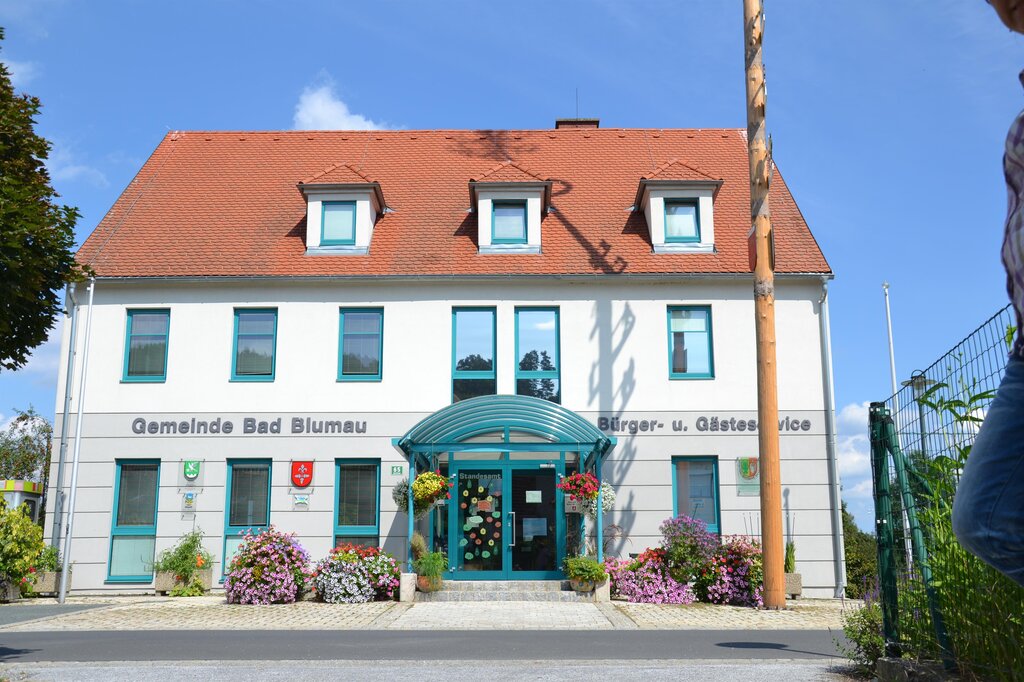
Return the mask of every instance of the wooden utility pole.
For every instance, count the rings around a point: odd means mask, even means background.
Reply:
[[[758,400],[758,426],[762,539],[764,574],[763,602],[766,608],[777,609],[785,606],[777,388],[776,343],[775,333],[773,240],[769,206],[769,182],[772,162],[766,132],[765,115],[766,101],[762,49],[764,18],[761,0],[744,0],[745,69],[746,73],[747,128],[753,249],[756,258],[754,266],[754,296],[756,327]]]

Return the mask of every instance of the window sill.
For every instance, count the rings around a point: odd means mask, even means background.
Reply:
[[[275,377],[271,376],[272,377],[232,377],[229,381],[232,383],[272,383]]]
[[[669,379],[672,380],[713,380],[715,375],[703,374],[696,374],[692,375],[680,374],[670,374]]]
[[[132,584],[147,585],[152,584],[154,579],[153,576],[144,577],[139,575],[138,577],[107,577],[104,582],[104,584]]]
[[[135,377],[136,378],[123,377],[120,382],[123,384],[143,384],[166,383],[166,377],[141,378]]]
[[[652,251],[656,254],[671,254],[690,253],[711,254],[715,253],[715,249],[714,244],[694,242],[668,242],[663,244],[655,244]]]
[[[541,247],[538,245],[522,244],[494,244],[486,246],[480,246],[479,251],[480,254],[541,254]]]
[[[327,245],[318,247],[308,247],[304,255],[311,256],[351,255],[368,255],[368,246],[344,245]]]
[[[341,376],[337,378],[337,383],[348,383],[352,382],[359,383],[375,382],[379,383],[383,381],[381,375],[374,375],[372,376]]]

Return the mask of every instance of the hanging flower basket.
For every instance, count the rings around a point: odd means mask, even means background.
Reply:
[[[570,499],[585,502],[597,499],[599,486],[596,477],[588,472],[585,473],[576,473],[565,477],[555,486],[570,497]]]
[[[605,482],[600,485],[602,507],[602,511],[605,513],[615,510],[616,494],[614,489],[609,483]],[[589,518],[596,519],[597,515],[597,498],[596,494],[593,498],[583,501],[583,512]]]
[[[454,485],[438,471],[429,471],[418,474],[412,485],[414,504],[414,519],[420,519],[426,516],[437,502],[443,499],[450,499],[450,488]],[[409,480],[402,480],[393,487],[392,498],[400,511],[408,513]]]

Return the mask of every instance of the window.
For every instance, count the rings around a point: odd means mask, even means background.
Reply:
[[[668,319],[670,378],[674,379],[697,378],[713,378],[713,351],[711,325],[711,312],[709,306],[669,306],[668,311]]]
[[[557,308],[516,308],[516,393],[545,399],[555,403],[561,403],[560,397],[559,316]]]
[[[494,308],[455,308],[453,314],[453,402],[484,395],[492,395],[496,393],[495,351],[496,323],[496,312]]]
[[[525,244],[527,240],[527,201],[502,201],[494,200],[492,204],[492,244]]]
[[[274,381],[275,366],[276,326],[277,309],[235,309],[234,350],[232,368],[232,381]]]
[[[338,245],[355,245],[356,219],[356,201],[323,201],[322,206],[320,246]]]
[[[117,460],[116,465],[113,519],[108,567],[108,582],[150,582],[152,578],[152,565],[154,560],[159,474],[159,460]]]
[[[341,309],[340,316],[339,381],[380,381],[382,377],[382,333],[383,311],[379,309]]]
[[[336,492],[335,545],[346,543],[375,547],[379,546],[379,513],[380,465],[378,460],[349,460],[336,460]]]
[[[124,364],[122,382],[161,382],[165,380],[166,374],[169,322],[169,310],[127,310],[127,319]]]
[[[705,522],[710,532],[720,533],[718,490],[718,472],[717,457],[673,457],[673,515],[683,514]]]
[[[227,568],[242,542],[242,534],[245,530],[265,528],[270,524],[271,461],[266,460],[227,460],[227,482],[226,527],[222,569],[225,573]]]
[[[665,199],[665,242],[700,242],[700,232],[698,200],[679,200]]]

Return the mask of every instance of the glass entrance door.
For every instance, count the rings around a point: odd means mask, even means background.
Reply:
[[[467,463],[453,467],[455,484],[452,508],[449,513],[449,563],[455,579],[545,579],[562,577],[561,563],[565,550],[565,530],[563,506],[555,488],[558,469],[550,464],[543,468],[537,462],[504,461]]]

